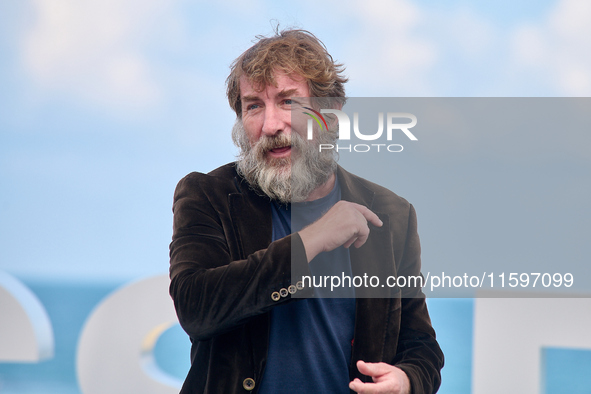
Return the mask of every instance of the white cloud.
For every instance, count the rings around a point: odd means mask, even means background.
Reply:
[[[344,45],[338,60],[344,60],[350,77],[349,92],[354,94],[394,96],[507,95],[590,95],[591,89],[591,1],[560,0],[544,19],[511,28],[502,28],[500,21],[492,19],[475,7],[429,7],[407,0],[357,2],[346,0],[317,6],[332,16],[328,29],[339,37],[331,39]],[[112,108],[150,108],[173,95],[178,96],[178,86],[167,86],[169,76],[163,75],[162,70],[194,72],[211,63],[183,64],[153,56],[154,50],[197,51],[203,59],[208,56],[218,59],[254,22],[248,18],[239,18],[265,4],[238,7],[234,0],[226,1],[227,20],[243,21],[227,26],[220,21],[190,33],[186,31],[192,22],[187,15],[179,13],[178,0],[171,2],[164,0],[58,0],[52,1],[32,0],[36,19],[23,41],[23,60],[34,81],[47,92],[64,92],[72,97]],[[194,24],[201,18],[208,21],[222,17],[217,5],[201,4]]]
[[[439,18],[448,26],[445,30],[443,25],[439,27],[442,32],[449,30],[450,35],[449,37],[450,43],[456,47],[458,51],[468,58],[476,59],[486,54],[494,44],[494,39],[496,31],[492,24],[482,16],[471,9],[465,8],[460,8],[455,10],[446,18]]]
[[[549,50],[546,42],[542,38],[543,34],[539,27],[533,26],[528,24],[528,25],[519,26],[514,32],[512,37],[513,43],[513,55],[517,64],[528,65],[545,65],[544,60],[545,55]]]
[[[557,95],[572,96],[591,96],[591,2],[584,0],[560,0],[544,20],[538,23],[519,26],[511,35],[513,63],[516,72],[525,75],[535,74],[552,88]]]
[[[506,95],[591,96],[591,2],[584,0],[559,0],[541,17],[534,19],[523,17],[520,22],[505,27],[502,20],[489,18],[477,5],[450,8],[426,6],[406,0],[391,1],[345,2],[339,9],[340,18],[349,21],[355,32],[347,42],[345,56],[349,73],[352,77],[351,87],[365,95],[474,95],[479,96]]]
[[[161,90],[154,76],[154,70],[145,53],[155,23],[166,23],[171,3],[164,0],[141,1],[137,0],[58,0],[54,1],[34,0],[32,4],[36,20],[27,32],[22,43],[22,58],[26,69],[38,86],[51,92],[61,92],[107,107],[118,107],[124,109],[150,107],[160,100]]]
[[[397,0],[385,2],[350,3],[348,7],[342,7],[348,10],[360,28],[348,46],[354,52],[347,55],[349,59],[348,68],[350,74],[355,76],[354,84],[362,86],[364,91],[372,91],[382,95],[417,94],[430,94],[430,87],[423,76],[431,71],[437,60],[437,52],[433,42],[421,37],[418,33],[421,25],[424,21],[424,13],[420,8],[406,0]]]
[[[344,3],[339,16],[355,26],[355,33],[347,43],[346,62],[351,80],[352,91],[360,95],[405,96],[489,96],[586,96],[591,95],[591,1],[559,0],[538,19],[521,18],[519,22],[508,25],[502,20],[492,19],[477,8],[465,6],[448,9],[424,6],[404,0],[390,1],[373,1],[363,4]],[[463,153],[473,154],[476,149],[483,149],[482,154],[504,152],[517,160],[542,157],[548,153],[546,142],[555,134],[553,130],[534,128],[521,128],[521,139],[489,151],[488,147],[510,137],[504,134],[514,129],[501,130],[465,129],[450,129],[444,137],[436,136],[430,140],[432,151]],[[570,139],[559,147],[575,157],[587,157],[582,144],[573,144]],[[579,142],[588,140],[586,130],[573,130]],[[532,149],[538,139],[540,150]]]

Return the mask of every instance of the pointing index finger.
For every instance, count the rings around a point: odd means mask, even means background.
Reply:
[[[354,206],[364,217],[367,221],[380,228],[383,224],[382,220],[372,211],[368,208],[364,206],[359,204],[355,204]]]

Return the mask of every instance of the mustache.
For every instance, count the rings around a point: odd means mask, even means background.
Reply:
[[[273,136],[269,136],[265,135],[260,137],[256,144],[252,148],[261,154],[263,154],[274,149],[286,147],[290,146],[293,149],[302,149],[305,143],[301,136],[296,134],[292,135],[288,135],[281,133]]]
[[[252,143],[247,136],[241,120],[238,118],[232,130],[232,138],[241,151],[237,165],[238,172],[251,185],[259,188],[263,194],[273,199],[286,203],[294,201],[304,201],[314,189],[328,180],[331,174],[335,172],[337,167],[334,152],[330,151],[319,152],[318,144],[324,142],[334,142],[336,136],[332,134],[321,134],[319,139],[307,140],[303,135],[293,131],[286,133],[280,132],[276,134],[259,134],[256,142]],[[268,157],[266,153],[274,149],[283,148],[291,146],[291,157],[279,158]]]

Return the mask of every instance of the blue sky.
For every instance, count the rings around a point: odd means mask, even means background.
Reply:
[[[251,45],[254,35],[271,33],[274,24],[307,28],[324,41],[333,57],[347,66],[349,96],[433,96],[437,97],[540,96],[575,97],[591,95],[591,3],[585,0],[468,2],[464,1],[431,1],[304,1],[279,5],[270,1],[229,1],[213,2],[117,0],[55,1],[0,2],[0,264],[0,268],[19,277],[126,280],[167,271],[172,216],[171,211],[172,194],[177,181],[189,171],[208,171],[233,159],[236,151],[229,138],[233,117],[225,99],[225,81],[231,61]],[[571,152],[584,149],[575,142],[554,159],[577,168],[588,168],[590,160]],[[425,209],[418,212],[429,240],[429,215],[420,216],[436,208],[419,198],[426,189],[419,185],[402,194],[412,201],[415,194]],[[589,180],[581,175],[572,181]],[[484,163],[471,159],[474,166]]]

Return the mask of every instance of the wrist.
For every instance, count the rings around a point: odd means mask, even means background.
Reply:
[[[302,241],[305,250],[308,263],[322,251],[320,246],[317,241],[318,237],[315,236],[314,232],[310,230],[310,225],[300,231],[298,233]]]

